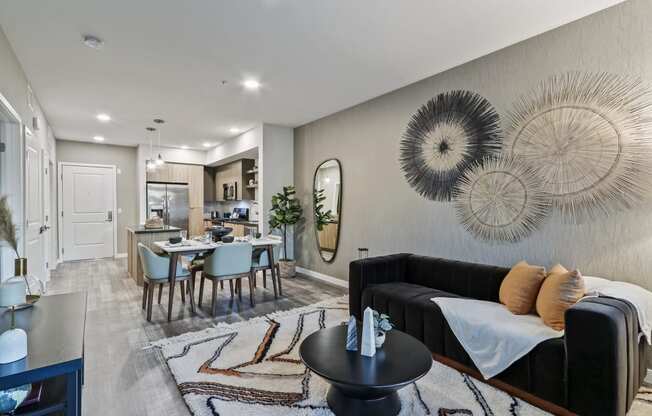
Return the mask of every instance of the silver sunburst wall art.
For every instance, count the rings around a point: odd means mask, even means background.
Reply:
[[[461,177],[455,193],[455,204],[458,220],[474,237],[487,241],[500,242],[517,242],[528,236],[542,225],[551,208],[551,202],[536,171],[517,158],[502,157],[486,159],[474,165]]]
[[[437,95],[422,106],[411,118],[400,144],[400,164],[408,183],[422,196],[432,200],[450,201],[455,187],[459,179],[470,166],[486,157],[495,155],[501,150],[501,134],[499,124],[499,116],[489,101],[474,92],[462,90],[455,90]]]
[[[641,80],[607,73],[590,73],[570,72],[548,78],[518,100],[509,116],[510,126],[506,135],[505,154],[520,158],[535,168],[552,200],[565,219],[573,223],[579,223],[635,206],[651,193],[652,187],[652,125],[650,115],[652,111],[652,95],[650,90]]]

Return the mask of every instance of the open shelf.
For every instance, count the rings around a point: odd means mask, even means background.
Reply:
[[[66,407],[66,376],[61,376],[44,380],[43,389],[40,401],[36,403],[17,409],[14,416],[41,416],[55,414],[63,414]]]

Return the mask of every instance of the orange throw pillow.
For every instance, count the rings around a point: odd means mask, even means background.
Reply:
[[[527,314],[534,310],[536,300],[542,283],[546,275],[544,267],[529,265],[526,261],[521,261],[512,267],[510,271],[504,279],[499,290],[499,301],[506,306],[508,310],[515,314]]]
[[[565,311],[576,303],[585,293],[585,289],[584,280],[579,270],[569,271],[559,264],[552,268],[543,283],[539,292],[536,302],[536,310],[546,325],[556,330],[565,330]]]

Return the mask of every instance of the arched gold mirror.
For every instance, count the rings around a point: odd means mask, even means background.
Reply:
[[[317,245],[321,256],[324,261],[329,263],[333,261],[337,252],[341,221],[342,185],[342,172],[340,162],[336,159],[329,159],[320,164],[315,171],[313,186],[313,210]]]

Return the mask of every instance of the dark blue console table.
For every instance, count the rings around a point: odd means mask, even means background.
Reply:
[[[0,365],[0,390],[29,383],[43,382],[43,391],[39,402],[19,409],[15,415],[39,416],[52,414],[81,415],[81,404],[83,377],[84,338],[86,311],[86,294],[81,292],[67,294],[44,296],[32,308],[16,311],[16,326],[26,330],[28,337],[28,356],[24,359],[8,364]],[[10,311],[0,310],[0,333],[10,327]]]

